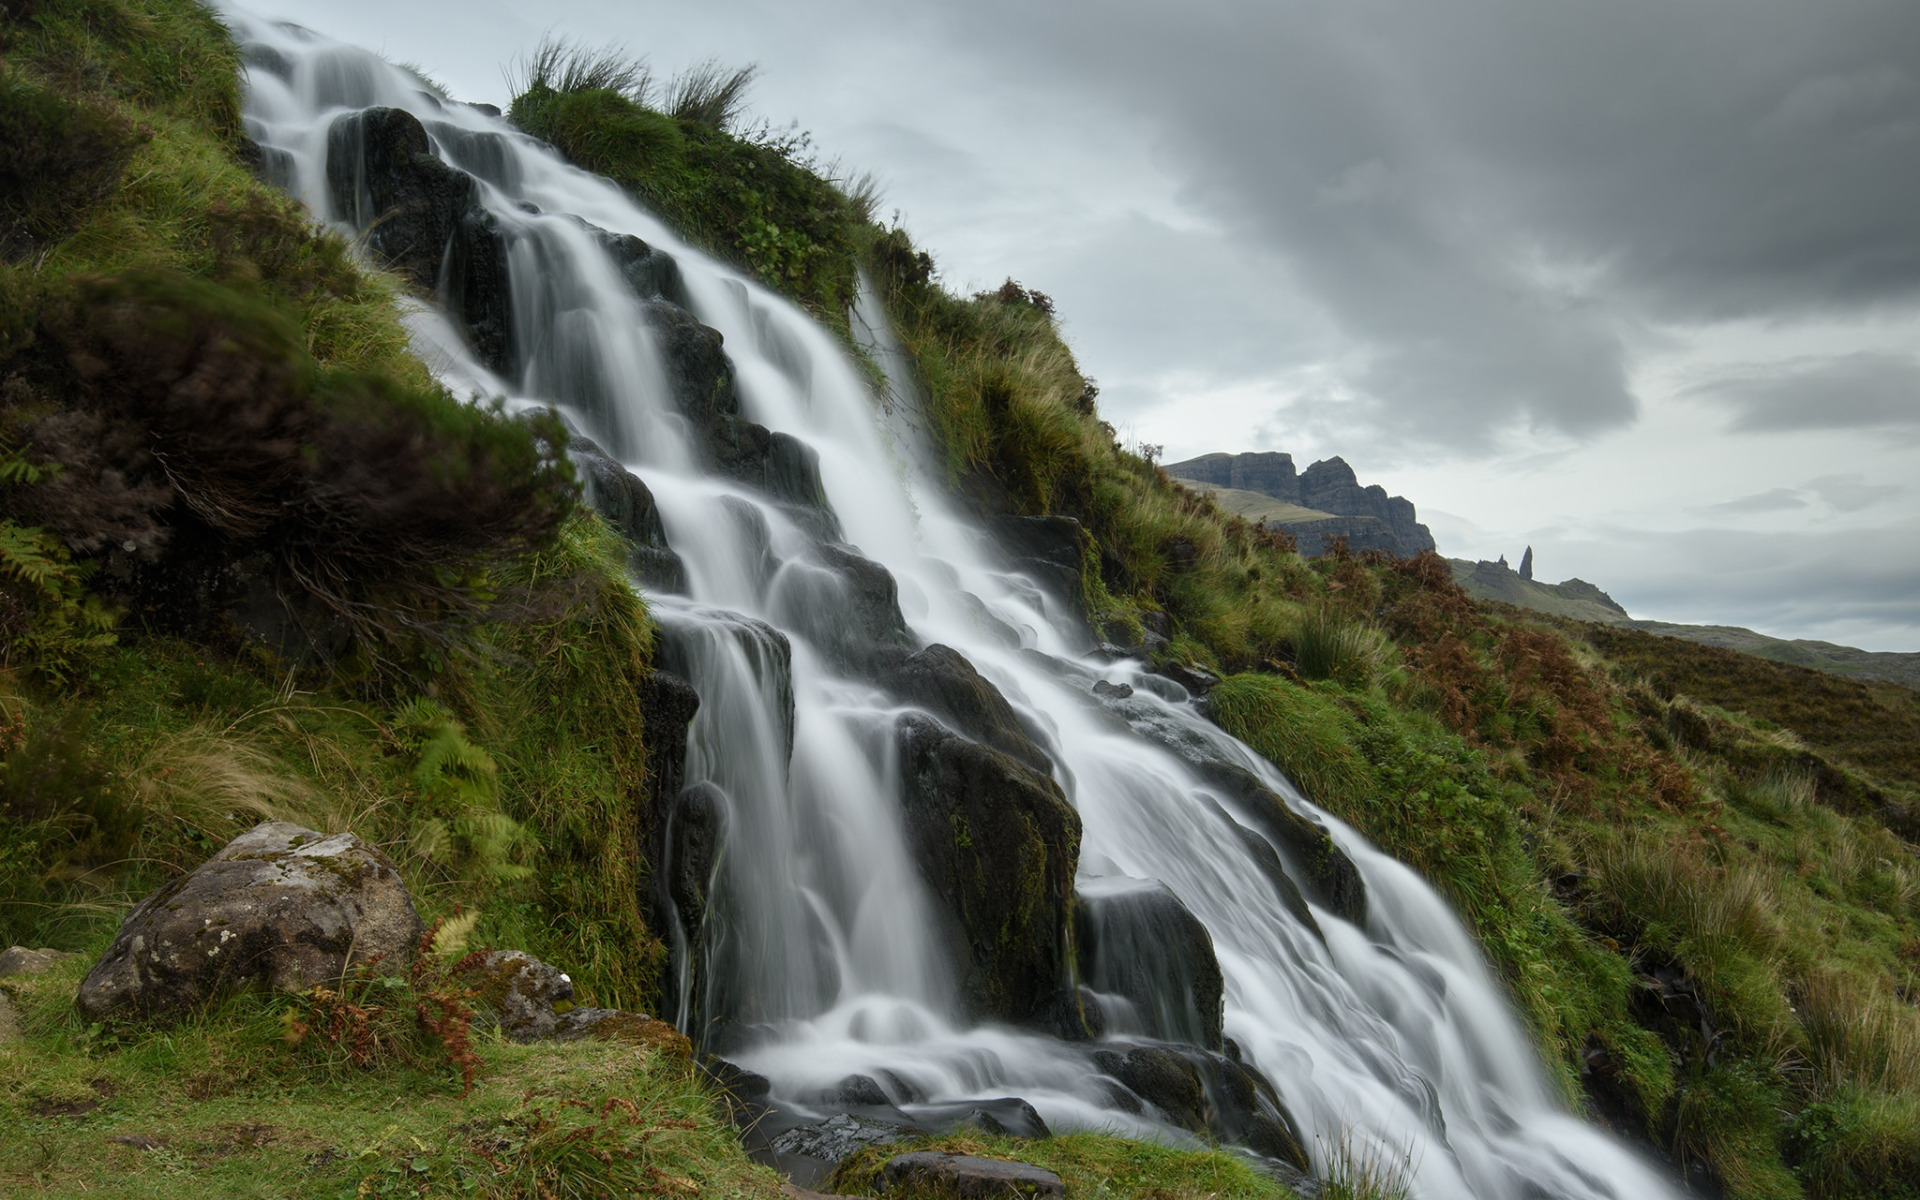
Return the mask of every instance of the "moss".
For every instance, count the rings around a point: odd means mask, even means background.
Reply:
[[[1295,1200],[1295,1191],[1255,1170],[1245,1160],[1223,1151],[1182,1149],[1150,1142],[1091,1132],[1074,1132],[1043,1140],[1028,1140],[971,1132],[864,1149],[841,1164],[828,1187],[836,1194],[876,1195],[879,1171],[890,1158],[905,1152],[928,1150],[1025,1162],[1056,1173],[1066,1184],[1068,1197],[1099,1196],[1133,1200]]]

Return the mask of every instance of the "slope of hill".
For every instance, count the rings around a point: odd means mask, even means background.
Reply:
[[[1501,603],[1566,619],[1614,625],[1846,677],[1889,682],[1920,689],[1920,654],[1870,651],[1823,641],[1775,638],[1743,627],[1683,624],[1652,620],[1637,620],[1600,588],[1577,578],[1551,585],[1524,578],[1501,560],[1496,562],[1449,559],[1455,581],[1476,600]]]

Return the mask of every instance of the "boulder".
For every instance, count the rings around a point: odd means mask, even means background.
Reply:
[[[1002,752],[969,740],[933,719],[909,712],[896,725],[904,792],[903,815],[907,844],[929,886],[950,960],[958,967],[961,1005],[971,1019],[1028,1023],[1045,1021],[1056,994],[1067,985],[1071,935],[1068,914],[1081,836],[1081,820],[1054,781]]]
[[[375,107],[339,117],[328,130],[327,177],[335,212],[366,232],[366,246],[379,260],[438,298],[465,330],[477,354],[491,369],[506,374],[511,364],[511,290],[508,285],[505,241],[495,219],[481,205],[475,178],[437,158],[426,130],[414,115],[395,108]]]
[[[787,561],[776,576],[771,599],[776,620],[808,641],[814,648],[836,664],[866,675],[914,646],[899,605],[897,583],[888,569],[844,544],[828,542],[815,546],[809,557]]]
[[[1042,775],[1051,775],[1053,764],[1024,728],[1011,705],[993,684],[982,677],[963,654],[945,645],[933,644],[899,661],[884,674],[882,682],[902,700],[924,707],[962,732],[1015,759]]]
[[[1288,862],[1300,872],[1313,896],[1327,909],[1356,924],[1365,924],[1367,900],[1364,881],[1356,865],[1337,845],[1323,826],[1293,809],[1247,769],[1224,761],[1199,764],[1207,781],[1216,787],[1247,819],[1253,830],[1271,840]]]
[[[900,1192],[912,1195],[934,1195],[961,1200],[998,1200],[1003,1197],[1066,1197],[1066,1186],[1058,1175],[1026,1163],[926,1151],[900,1155],[888,1161],[880,1171],[875,1187],[882,1194]]]
[[[1085,881],[1076,897],[1075,914],[1076,944],[1082,981],[1096,993],[1123,1001],[1135,1027],[1127,1030],[1110,1010],[1104,1025],[1111,1031],[1130,1032],[1165,1041],[1182,1042],[1219,1052],[1223,1047],[1223,977],[1208,930],[1163,883],[1120,877]]]
[[[178,1016],[228,992],[255,986],[295,992],[338,980],[358,967],[396,974],[409,965],[422,933],[420,919],[396,867],[381,851],[350,833],[327,835],[283,822],[267,822],[240,835],[206,863],[149,896],[126,918],[116,938],[83,981],[77,1004],[87,1018]]]

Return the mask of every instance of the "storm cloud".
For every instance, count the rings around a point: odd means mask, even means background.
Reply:
[[[1920,358],[1899,354],[1859,352],[1830,358],[1800,359],[1741,370],[1693,389],[1691,394],[1723,405],[1731,414],[1730,429],[1740,432],[1768,432],[1822,429],[1920,429]]]

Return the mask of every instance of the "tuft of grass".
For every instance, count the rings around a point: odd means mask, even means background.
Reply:
[[[1254,1169],[1246,1160],[1218,1150],[1181,1148],[1098,1132],[1075,1131],[1040,1140],[1026,1140],[979,1132],[923,1138],[894,1145],[867,1147],[842,1162],[828,1187],[835,1194],[874,1195],[883,1164],[897,1154],[925,1150],[1025,1162],[1056,1173],[1066,1183],[1068,1196],[1109,1196],[1117,1200],[1298,1200],[1295,1191]]]

